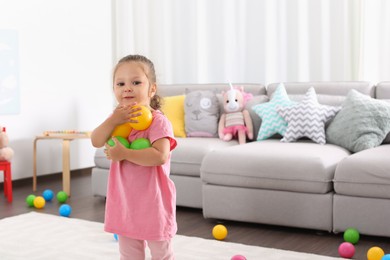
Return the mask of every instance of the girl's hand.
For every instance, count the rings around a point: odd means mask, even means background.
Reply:
[[[137,104],[135,103],[134,103],[130,105],[118,105],[113,112],[112,117],[111,115],[112,122],[116,125],[124,124],[125,123],[136,123],[139,121],[135,119],[132,119],[141,115],[141,113],[136,111],[140,111],[142,109],[139,107],[133,107]]]
[[[127,148],[120,143],[117,139],[118,138],[113,137],[112,140],[113,140],[115,144],[112,147],[106,143],[105,146],[104,152],[105,152],[107,159],[115,161],[121,161],[125,159],[126,151],[129,148]]]

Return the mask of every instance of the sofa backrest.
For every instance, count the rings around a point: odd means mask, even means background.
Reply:
[[[375,97],[378,99],[383,100],[390,103],[390,81],[386,81],[388,82],[381,82],[376,85],[375,92]],[[383,143],[386,144],[390,144],[390,133],[388,133]]]
[[[352,89],[354,89],[366,95],[373,97],[375,96],[375,86],[369,82],[361,81],[350,81],[346,82],[340,81],[332,81],[330,82],[288,82],[284,83],[287,93],[291,100],[298,101],[302,100],[306,92],[310,87],[314,87],[317,95],[318,100],[320,104],[328,105],[337,106],[341,105],[345,98],[348,92]],[[270,98],[279,84],[280,83],[272,83],[267,86],[267,94]]]
[[[229,86],[228,82],[223,84],[162,84],[158,85],[158,89],[157,92],[160,96],[164,97],[169,96],[184,95],[186,89],[192,90],[214,90],[218,93],[229,90]],[[245,91],[246,92],[251,93],[255,96],[256,95],[266,95],[266,89],[264,85],[260,84],[238,84],[234,83],[233,86],[243,86]]]

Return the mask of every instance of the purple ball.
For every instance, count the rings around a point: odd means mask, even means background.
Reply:
[[[339,255],[344,258],[352,258],[354,256],[355,252],[355,248],[353,244],[349,242],[344,242],[342,243],[341,243],[338,249]]]

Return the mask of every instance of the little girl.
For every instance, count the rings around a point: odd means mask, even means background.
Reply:
[[[173,136],[172,126],[166,117],[159,111],[160,105],[160,98],[156,94],[157,89],[155,72],[153,63],[145,57],[138,55],[130,55],[121,59],[115,67],[113,75],[113,89],[118,105],[110,116],[92,132],[91,138],[93,146],[98,147],[106,146],[105,152],[108,159],[112,160],[110,170],[106,202],[105,223],[105,231],[118,234],[121,259],[144,260],[146,243],[151,251],[152,259],[157,260],[169,260],[174,259],[171,241],[177,230],[176,217],[176,190],[174,184],[169,177],[171,152],[176,146],[176,141]],[[110,147],[106,143],[115,127],[126,122],[137,123],[136,117],[140,115],[139,109],[133,107],[137,104],[147,106],[152,112],[153,119],[150,126],[145,130],[140,131],[133,129],[128,137],[130,142],[138,138],[148,138],[153,146],[145,149],[135,150],[126,148],[114,137],[115,146]]]

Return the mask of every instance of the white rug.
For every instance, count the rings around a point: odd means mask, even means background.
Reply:
[[[118,248],[118,244],[115,240],[112,234],[103,232],[103,223],[81,220],[34,212],[0,220],[0,259],[11,260],[35,260],[49,260],[65,259],[79,260],[119,259]],[[257,260],[261,259],[272,260],[276,259],[287,260],[321,260],[340,259],[329,257],[295,252],[291,251],[279,250],[226,242],[176,235],[173,240],[175,255],[177,260],[230,260],[233,255],[240,254],[245,256],[249,260]]]

